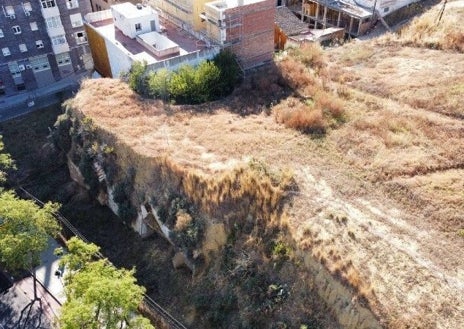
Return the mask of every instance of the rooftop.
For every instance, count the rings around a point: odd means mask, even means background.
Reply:
[[[284,32],[288,36],[301,34],[309,32],[309,28],[308,28],[307,24],[298,19],[289,8],[285,7],[278,7],[276,10],[275,22]]]
[[[216,1],[213,1],[205,4],[216,8],[220,10],[233,8],[241,6],[248,5],[256,3],[263,1],[264,0],[220,0]]]
[[[112,9],[127,18],[134,18],[146,16],[149,16],[153,14],[153,10],[148,6],[142,6],[141,4],[137,5],[137,6],[129,2],[124,2],[126,3],[116,4],[111,6]]]
[[[115,28],[114,23],[112,18],[106,18],[102,20],[89,18],[86,16],[87,23],[94,27],[97,32],[133,59],[141,61],[145,60],[147,64],[151,64],[165,60],[166,56],[161,57],[156,55],[154,52],[149,50],[141,44],[136,39],[132,39],[124,35],[119,29]],[[160,23],[165,31],[163,35],[174,43],[179,46],[179,53],[175,55],[175,56],[188,54],[204,48],[204,43],[201,41],[193,37],[185,31],[176,27],[176,26],[169,22],[161,19]]]

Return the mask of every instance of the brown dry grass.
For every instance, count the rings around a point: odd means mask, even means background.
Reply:
[[[394,328],[410,325],[426,327],[454,328],[463,321],[462,277],[463,261],[454,251],[464,246],[462,239],[455,233],[463,227],[462,178],[464,138],[462,78],[464,65],[462,54],[412,47],[402,47],[399,42],[382,41],[349,44],[326,52],[328,66],[315,69],[306,66],[296,55],[277,62],[284,79],[295,91],[292,97],[283,99],[274,106],[275,117],[264,113],[240,116],[230,112],[256,113],[262,110],[255,105],[270,98],[258,96],[256,89],[282,89],[281,77],[274,77],[270,81],[257,77],[244,87],[252,94],[236,94],[226,101],[194,107],[171,107],[169,114],[164,111],[162,104],[141,102],[123,83],[111,80],[88,81],[72,103],[118,143],[118,160],[141,169],[145,173],[136,179],[137,190],[149,190],[162,176],[174,191],[181,188],[188,192],[205,211],[230,222],[249,213],[264,214],[268,221],[280,221],[273,209],[288,197],[284,189],[276,185],[268,175],[263,179],[249,168],[250,159],[258,159],[269,167],[268,172],[292,169],[299,190],[290,191],[294,197],[283,207],[293,236],[300,246],[319,259],[338,277],[367,297],[387,326]],[[328,127],[324,138],[314,139],[278,123],[290,120],[295,113],[295,117]],[[334,126],[328,118],[339,117],[341,111],[346,123]],[[170,169],[153,174],[153,166]],[[339,217],[326,214],[343,213]]]
[[[398,37],[389,35],[385,40],[397,42],[403,45],[429,48],[434,49],[448,50],[464,52],[464,28],[461,23],[461,19],[464,12],[464,6],[457,3],[449,2],[443,14],[441,21],[438,23],[439,14],[443,4],[441,3],[435,6],[422,15],[414,19],[411,23],[401,30]]]

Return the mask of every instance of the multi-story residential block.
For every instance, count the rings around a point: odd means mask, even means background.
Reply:
[[[167,0],[155,0],[151,2],[161,15],[195,36],[213,44],[217,44],[224,48],[230,48],[236,55],[243,68],[248,69],[261,64],[272,59],[274,48],[274,27],[276,4],[275,0],[181,0],[177,1]]]
[[[1,2],[0,23],[0,46],[1,50],[0,59],[0,95],[12,95],[25,90],[31,90],[51,84],[75,72],[92,68],[92,60],[84,28],[83,15],[91,10],[89,0],[5,0]]]

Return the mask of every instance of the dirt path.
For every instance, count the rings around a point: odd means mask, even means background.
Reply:
[[[455,328],[460,323],[464,323],[464,274],[461,257],[449,244],[444,234],[431,227],[414,224],[420,219],[397,208],[394,203],[386,198],[379,198],[378,193],[372,193],[371,197],[358,197],[348,198],[334,190],[326,180],[308,166],[301,166],[297,174],[301,194],[295,198],[293,218],[298,218],[291,224],[297,238],[303,245],[310,245],[312,253],[319,258],[323,258],[329,269],[335,270],[352,263],[354,271],[359,273],[360,278],[350,277],[354,284],[358,280],[368,282],[379,303],[378,311],[386,315],[390,324],[394,326],[407,323],[426,328]],[[426,315],[423,310],[429,310]]]

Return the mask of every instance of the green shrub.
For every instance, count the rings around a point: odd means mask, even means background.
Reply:
[[[213,60],[214,64],[219,68],[220,74],[216,90],[217,94],[215,96],[219,97],[223,97],[229,95],[234,89],[240,81],[241,77],[241,70],[238,64],[235,54],[228,50],[225,50],[216,55]]]
[[[66,153],[70,150],[71,146],[71,140],[70,129],[72,125],[69,115],[65,113],[59,116],[58,116],[57,120],[54,125],[54,129],[51,134],[54,145],[61,150]]]
[[[146,93],[146,74],[147,64],[145,61],[141,62],[139,61],[135,61],[132,65],[130,70],[128,74],[128,83],[131,89],[142,95]]]
[[[150,97],[164,99],[166,102],[169,98],[169,91],[170,81],[172,73],[166,69],[161,69],[155,72],[150,72],[148,79],[148,92]]]
[[[195,67],[188,65],[183,65],[175,72],[171,72],[166,69],[161,69],[155,72],[150,72],[147,76],[147,66],[145,62],[134,62],[130,70],[126,75],[126,79],[130,87],[139,94],[161,99],[167,101],[171,99],[177,103],[184,104],[197,104],[202,103],[226,96],[231,93],[240,80],[241,71],[238,65],[234,54],[228,51],[223,51],[216,56],[212,61],[204,61]]]

